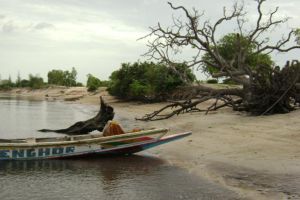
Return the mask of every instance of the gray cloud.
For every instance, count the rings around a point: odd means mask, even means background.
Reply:
[[[5,33],[9,33],[13,32],[16,28],[16,26],[14,26],[13,21],[7,21],[9,22],[5,22],[2,26],[2,31]]]
[[[14,77],[19,70],[24,77],[30,73],[37,73],[45,77],[48,71],[54,68],[70,69],[72,65],[79,71],[79,80],[85,82],[87,73],[92,73],[102,79],[106,79],[112,71],[119,67],[121,62],[133,62],[140,58],[141,54],[147,50],[143,41],[135,41],[149,31],[147,27],[156,25],[158,21],[163,25],[171,25],[172,15],[184,17],[184,13],[170,9],[166,0],[90,0],[86,1],[80,0],[0,0],[1,13],[0,18],[0,52],[1,56],[0,63],[0,74],[5,78],[10,74]],[[204,20],[209,19],[213,21],[222,15],[223,5],[229,8],[233,5],[233,0],[170,0],[176,5],[183,5],[190,9],[194,7],[200,11],[205,10]],[[268,0],[266,4],[266,10],[279,6],[284,15],[293,14],[291,25],[300,27],[299,12],[300,0],[290,0],[285,2],[281,0]],[[254,17],[256,7],[253,0],[249,1],[244,1],[250,17]],[[233,26],[229,24],[221,28],[220,35],[233,30]],[[278,62],[295,57],[295,53],[282,57],[275,55]],[[280,35],[280,31],[269,35],[272,37]],[[42,31],[31,31],[33,30],[44,30]]]
[[[53,29],[54,27],[54,25],[49,23],[42,22],[37,24],[34,26],[34,29],[38,30],[49,29]]]

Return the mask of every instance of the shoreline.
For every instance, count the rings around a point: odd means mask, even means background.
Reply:
[[[134,126],[145,127],[170,127],[173,132],[193,131],[193,135],[186,139],[177,141],[173,143],[148,151],[157,156],[166,159],[169,163],[186,169],[189,173],[194,174],[218,184],[235,192],[243,199],[300,199],[300,113],[300,109],[288,114],[268,116],[250,117],[243,113],[235,112],[228,108],[223,109],[206,115],[202,113],[185,114],[161,121],[148,122],[134,121]],[[8,92],[4,92],[0,91],[0,94],[6,94],[11,96],[36,100],[58,101],[70,101],[76,103],[92,105],[99,105],[99,96],[102,95],[106,102],[110,104],[114,107],[116,115],[125,120],[135,120],[135,118],[158,109],[167,103],[144,104],[136,102],[121,102],[109,95],[104,88],[100,88],[96,93],[90,93],[83,87],[74,88],[54,87],[40,90],[14,89]]]

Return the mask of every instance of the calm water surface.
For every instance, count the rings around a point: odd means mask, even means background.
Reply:
[[[135,156],[92,159],[30,161],[6,161],[0,162],[0,200],[51,200],[70,199],[74,200],[113,199],[137,200],[178,199],[233,199],[237,196],[231,192],[205,180],[193,176],[182,169],[168,164],[165,160],[155,157],[148,153],[141,153]],[[16,138],[58,135],[52,134],[39,133],[35,130],[43,128],[61,128],[71,124],[76,121],[83,120],[93,116],[97,111],[97,107],[91,106],[91,107],[74,104],[69,104],[58,102],[32,101],[18,99],[6,97],[0,97],[0,138]]]

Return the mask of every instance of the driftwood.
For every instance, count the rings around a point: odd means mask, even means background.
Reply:
[[[77,122],[68,128],[62,129],[53,130],[49,129],[44,129],[38,130],[41,132],[49,132],[62,133],[72,135],[87,134],[95,130],[102,131],[104,127],[108,121],[113,119],[114,115],[114,111],[113,107],[107,104],[103,101],[102,97],[100,97],[100,101],[101,101],[100,105],[100,109],[97,115],[94,117],[85,121],[81,121]]]

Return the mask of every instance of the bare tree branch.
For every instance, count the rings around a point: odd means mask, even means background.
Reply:
[[[163,27],[159,22],[156,27],[150,27],[150,33],[141,39],[149,38],[148,45],[149,49],[144,55],[151,59],[167,64],[176,72],[175,66],[183,62],[187,68],[194,67],[204,70],[207,65],[218,71],[211,75],[216,78],[222,77],[229,78],[242,86],[242,88],[228,89],[218,89],[208,88],[204,86],[193,86],[188,90],[191,94],[188,101],[184,103],[174,103],[145,117],[141,120],[163,119],[168,118],[183,112],[200,110],[194,106],[211,99],[215,99],[215,101],[206,111],[214,110],[226,106],[230,106],[235,110],[245,110],[253,112],[264,110],[271,104],[275,102],[273,98],[278,98],[278,91],[285,89],[292,84],[292,88],[279,101],[280,103],[273,107],[267,112],[284,112],[293,108],[289,106],[290,99],[296,99],[296,88],[292,81],[294,76],[293,72],[297,74],[296,66],[288,66],[281,70],[276,69],[270,64],[260,64],[253,66],[248,63],[250,57],[265,55],[275,52],[288,52],[292,50],[300,48],[300,44],[295,45],[290,43],[295,35],[296,30],[292,30],[284,37],[278,40],[275,44],[271,44],[269,37],[270,30],[274,31],[278,26],[287,22],[288,18],[278,18],[279,7],[277,7],[268,12],[264,12],[264,7],[267,0],[255,0],[257,7],[257,18],[252,30],[247,30],[243,27],[252,27],[248,25],[247,14],[243,3],[234,3],[231,11],[223,7],[223,15],[213,23],[204,19],[204,12],[199,14],[197,10],[190,10],[183,6],[176,6],[169,2],[168,3],[172,10],[185,13],[183,19],[173,17],[173,25],[169,27]],[[218,47],[218,29],[229,22],[236,22],[238,33],[235,33],[236,39],[234,46],[236,50],[230,58],[226,58],[220,51]],[[189,48],[194,49],[194,53],[191,58],[182,60],[178,59],[179,56],[185,48]],[[166,110],[166,109],[177,107],[172,113],[160,115]],[[182,80],[185,80],[185,73],[177,73]],[[203,54],[208,55],[210,59],[204,59]],[[194,97],[194,101],[190,100]],[[223,104],[219,105],[221,101]]]

